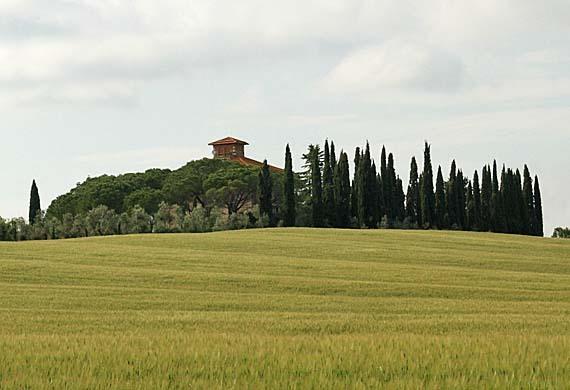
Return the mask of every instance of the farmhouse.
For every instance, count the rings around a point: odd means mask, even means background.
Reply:
[[[213,147],[213,157],[217,159],[223,159],[230,160],[245,166],[260,167],[264,164],[263,163],[245,156],[245,146],[249,145],[249,143],[233,137],[228,137],[209,143],[209,145]],[[270,165],[270,170],[277,173],[283,172],[283,169]]]

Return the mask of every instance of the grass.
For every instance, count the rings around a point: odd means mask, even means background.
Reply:
[[[194,235],[142,235],[24,243],[0,243],[0,389],[73,388],[94,389],[111,388],[315,388],[570,388],[570,242],[515,236],[454,232],[275,229]]]

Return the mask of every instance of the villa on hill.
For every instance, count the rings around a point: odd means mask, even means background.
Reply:
[[[214,148],[212,152],[215,159],[226,159],[240,164],[244,166],[261,167],[263,163],[245,156],[245,146],[249,145],[249,143],[233,137],[227,137],[210,143],[208,144]],[[275,166],[269,165],[270,171],[277,173],[282,173],[284,170]]]

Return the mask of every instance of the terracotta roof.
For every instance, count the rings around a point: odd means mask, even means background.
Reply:
[[[227,138],[220,139],[220,140],[209,143],[209,145],[213,146],[218,145],[229,145],[233,144],[250,145],[246,142],[232,137],[225,137]]]
[[[249,166],[262,167],[264,163],[245,157],[232,157],[230,160],[238,163],[245,166]],[[284,170],[280,168],[270,165],[269,166],[270,170],[277,173],[281,173],[285,171]]]

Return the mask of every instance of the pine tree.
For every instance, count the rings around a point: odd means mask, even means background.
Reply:
[[[534,235],[536,231],[536,215],[534,203],[533,187],[532,180],[528,167],[526,165],[524,166],[523,197],[525,207],[525,211],[524,215],[525,219],[524,228],[524,233],[528,235]]]
[[[480,187],[479,176],[477,170],[475,170],[473,178],[473,200],[474,204],[473,205],[473,219],[471,222],[471,230],[480,230],[481,216],[481,192]]]
[[[313,153],[312,157],[311,166],[311,171],[312,175],[311,180],[311,195],[312,215],[313,227],[324,227],[323,197],[322,184],[321,168],[320,153]]]
[[[331,157],[328,140],[326,140],[324,148],[324,157],[323,180],[323,203],[325,224],[328,226],[336,226],[336,212],[334,194],[333,171],[331,161]]]
[[[341,152],[339,161],[335,169],[334,181],[335,187],[336,211],[336,218],[337,226],[343,228],[350,227],[351,216],[350,207],[350,201],[351,193],[349,169],[348,156],[345,152]]]
[[[41,214],[41,205],[39,193],[37,185],[35,180],[33,180],[31,188],[29,208],[29,224],[35,224],[38,218]]]
[[[419,221],[419,201],[420,203],[419,185],[418,168],[417,163],[415,157],[412,158],[410,166],[410,171],[409,184],[406,199],[406,214],[411,224],[417,224]]]
[[[439,165],[436,182],[435,202],[435,206],[436,224],[439,229],[443,229],[447,228],[446,217],[447,212],[446,208],[446,204],[445,185],[441,168]]]
[[[292,158],[289,143],[286,147],[285,160],[284,186],[283,223],[285,227],[290,227],[295,226],[296,220],[296,210],[295,189],[294,176],[292,162]]]
[[[541,192],[539,183],[538,176],[535,176],[534,185],[534,197],[535,215],[536,223],[535,234],[540,237],[544,236],[543,217],[542,203],[541,196]]]
[[[424,159],[423,182],[421,190],[421,199],[422,221],[424,226],[429,228],[434,226],[435,204],[435,196],[433,186],[433,170],[431,160],[431,146],[426,142],[425,144]]]
[[[267,216],[269,220],[270,225],[273,226],[274,224],[273,211],[273,184],[271,174],[267,160],[264,160],[263,165],[259,173],[258,187],[259,199],[259,211],[262,216]]]

